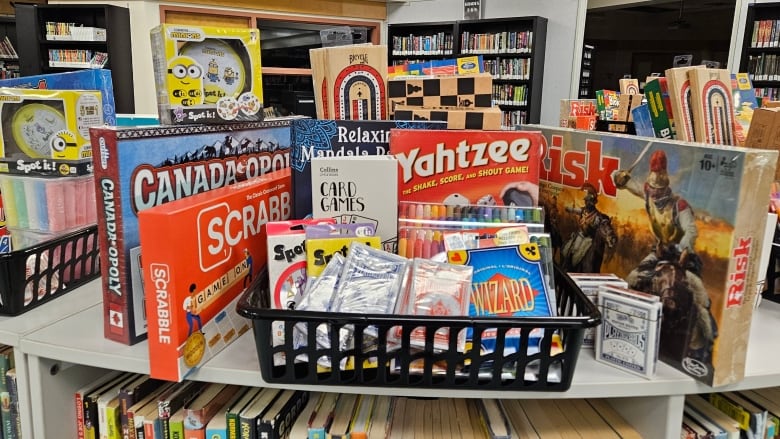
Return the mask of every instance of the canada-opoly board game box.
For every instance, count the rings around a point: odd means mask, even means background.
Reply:
[[[150,306],[148,317],[150,371],[151,377],[178,382],[248,330],[251,322],[236,313],[235,308],[240,295],[261,272],[267,261],[267,237],[265,224],[271,221],[282,221],[290,218],[290,169],[283,169],[235,184],[174,201],[139,212],[139,227],[144,263],[143,271],[146,301]]]
[[[312,212],[311,169],[311,159],[317,157],[325,157],[385,155],[390,154],[390,129],[395,128],[418,129],[444,129],[447,122],[427,121],[364,121],[300,119],[292,121],[291,134],[290,166],[292,170],[293,206],[293,218],[300,219],[310,216]]]
[[[709,386],[718,386],[740,381],[744,374],[748,338],[758,276],[758,260],[761,250],[770,190],[778,155],[773,151],[695,143],[529,125],[528,129],[541,130],[545,137],[540,180],[540,204],[545,207],[547,225],[556,243],[556,263],[565,271],[614,273],[628,282],[630,288],[660,296],[664,304],[659,358]],[[634,342],[641,344],[647,341],[637,338]]]
[[[400,129],[392,129],[390,136],[390,151],[398,160],[399,201],[411,201],[441,203],[448,205],[464,205],[475,204],[488,206],[497,205],[536,206],[538,201],[539,165],[541,156],[542,136],[538,131],[428,130],[424,131]]]
[[[289,166],[290,118],[240,124],[109,128],[91,128],[91,142],[95,145],[94,166],[96,196],[98,201],[98,231],[100,241],[104,304],[104,333],[107,338],[127,344],[133,344],[146,338],[146,321],[144,309],[137,213],[145,209],[184,197],[224,186]]]

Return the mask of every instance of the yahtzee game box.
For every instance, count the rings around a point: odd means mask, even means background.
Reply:
[[[152,52],[159,117],[163,124],[218,123],[232,122],[258,121],[263,119],[263,100],[260,52],[260,34],[258,29],[242,29],[202,26],[171,25],[163,24],[151,30]]]
[[[465,205],[469,204],[531,206],[537,205],[538,195],[539,164],[542,140],[539,132],[527,131],[431,130],[421,131],[402,129],[392,129],[390,137],[390,151],[399,161],[399,201],[414,201],[440,203],[447,205]]]
[[[290,170],[284,169],[249,180],[161,205],[139,212],[139,227],[142,250],[145,293],[148,311],[150,374],[155,378],[178,382],[249,329],[251,322],[238,315],[235,310],[239,296],[261,272],[267,261],[267,239],[265,223],[290,219]]]
[[[558,266],[569,272],[593,272],[614,273],[627,280],[630,288],[659,296],[664,304],[659,358],[712,387],[737,382],[743,378],[752,309],[755,299],[759,257],[778,152],[556,128],[529,126],[531,130],[542,130],[545,142],[540,179],[540,204],[545,207],[547,225],[554,238]]]
[[[137,213],[142,210],[192,195],[238,182],[289,166],[290,118],[271,121],[238,124],[119,128],[113,127],[93,128],[90,134],[96,150],[93,157],[96,195],[98,202],[98,228],[100,243],[104,301],[104,333],[107,338],[131,345],[146,338],[146,324],[140,268],[140,257]]]

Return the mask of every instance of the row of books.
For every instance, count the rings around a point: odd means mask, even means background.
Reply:
[[[780,57],[776,54],[760,54],[758,55],[749,55],[747,71],[751,80],[758,81],[776,81],[780,80]]]
[[[398,55],[402,56],[411,55],[451,55],[453,52],[453,46],[454,40],[453,35],[443,32],[439,32],[431,35],[418,35],[410,34],[407,36],[392,36],[393,55]]]
[[[527,105],[528,93],[528,85],[498,84],[493,84],[493,88],[492,99],[495,105]]]
[[[598,399],[530,400],[465,399],[456,398],[420,399],[382,395],[325,393],[193,382],[179,383],[158,382],[144,375],[110,372],[91,384],[95,390],[78,389],[75,396],[79,437],[168,439],[177,438],[221,438],[360,439],[364,438],[389,439],[420,436],[426,437],[506,439],[516,437],[546,437],[551,434],[569,433],[610,437],[638,438],[639,434],[606,402]]]
[[[512,111],[502,111],[502,118],[501,125],[503,129],[515,129],[516,126],[527,123],[528,114],[526,110],[514,110]]]
[[[529,53],[532,51],[533,37],[533,32],[529,31],[486,33],[473,33],[465,30],[461,35],[461,53],[466,54],[518,53]]]
[[[3,345],[0,348],[0,421],[0,439],[16,439],[21,437],[21,431],[18,394],[16,380],[15,362],[13,352],[13,347]]]
[[[484,71],[493,75],[494,79],[528,80],[530,78],[531,58],[497,58],[495,59],[486,59],[483,61]]]
[[[685,439],[736,439],[742,437],[758,439],[770,439],[780,436],[780,387],[759,389],[686,396],[680,438]]]
[[[53,22],[46,22],[45,26],[46,40],[60,40],[83,41],[106,41],[106,29],[102,28],[85,26],[75,23]]]
[[[756,20],[754,21],[750,47],[753,48],[759,48],[778,47],[780,40],[780,20]]]
[[[99,52],[83,49],[48,49],[48,56],[50,61],[61,62],[88,62]]]
[[[1,42],[0,40],[0,59],[13,59],[18,60],[18,55],[16,51],[8,37],[9,36],[5,36]]]
[[[757,98],[761,100],[780,100],[780,87],[759,87],[755,89],[755,93]]]

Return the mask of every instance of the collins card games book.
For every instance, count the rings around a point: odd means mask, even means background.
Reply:
[[[292,122],[291,133],[290,168],[292,168],[293,206],[293,218],[300,219],[312,214],[311,171],[311,158],[318,157],[384,155],[389,154],[390,128],[424,129],[445,128],[447,123],[432,121],[372,121],[328,120],[299,119]]]
[[[265,224],[270,221],[282,221],[290,218],[290,170],[283,169],[256,178],[147,209],[139,213],[139,227],[144,263],[143,272],[148,316],[150,372],[152,377],[179,382],[192,370],[206,361],[249,329],[251,322],[236,313],[235,308],[240,294],[257,278],[267,261],[267,238]]]
[[[752,310],[757,292],[758,264],[767,217],[770,189],[778,156],[776,151],[753,149],[556,128],[529,126],[533,130],[541,129],[544,135],[544,156],[541,169],[540,204],[544,206],[548,229],[552,235],[556,263],[565,271],[614,273],[627,281],[630,288],[659,296],[663,305],[659,358],[712,387],[739,381],[743,378]]]
[[[272,171],[289,167],[290,118],[269,121],[221,125],[135,127],[111,127],[91,128],[90,133],[95,152],[93,156],[96,194],[98,202],[98,230],[100,242],[104,302],[104,333],[107,338],[127,344],[133,344],[146,338],[146,324],[140,268],[140,257],[137,213],[141,211],[164,203],[231,184]]]

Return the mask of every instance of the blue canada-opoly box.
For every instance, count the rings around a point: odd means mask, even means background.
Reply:
[[[63,90],[97,90],[101,92],[103,108],[103,115],[105,124],[112,126],[116,125],[116,114],[111,70],[105,69],[85,69],[77,71],[38,75],[0,80],[0,87]]]
[[[97,218],[103,288],[104,336],[109,339],[131,345],[146,338],[147,330],[140,262],[142,255],[138,225],[138,212],[172,201],[235,183],[273,171],[289,167],[290,131],[291,117],[265,121],[212,125],[149,126],[135,127],[94,127],[90,129],[91,141],[94,145],[93,164],[98,210]],[[227,224],[211,227],[210,233],[242,233],[243,227],[232,227],[244,223],[256,228],[259,218],[246,218],[231,220],[230,231],[226,230]],[[227,243],[228,237],[220,235]]]

